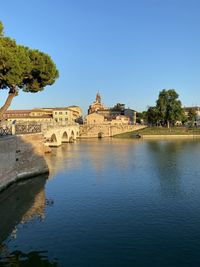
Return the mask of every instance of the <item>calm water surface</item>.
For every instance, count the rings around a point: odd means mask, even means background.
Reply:
[[[92,140],[63,145],[46,158],[51,170],[50,177],[38,177],[16,185],[4,192],[0,196],[0,266],[31,266],[35,267],[46,266],[133,266],[140,267],[145,266],[174,267],[185,266],[196,267],[200,266],[200,141],[189,140],[175,141],[157,141],[123,140],[115,139],[111,140]]]

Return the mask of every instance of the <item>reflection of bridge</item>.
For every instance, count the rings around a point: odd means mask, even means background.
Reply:
[[[44,135],[45,141],[45,145],[49,146],[53,146],[55,147],[59,146],[63,143],[75,142],[73,141],[76,140],[79,135],[79,124],[65,125],[53,124],[55,125],[42,125],[42,131]]]
[[[147,126],[141,125],[127,125],[123,124],[119,125],[99,124],[87,124],[89,125],[84,125],[80,126],[80,138],[89,138],[96,137],[100,138],[105,137],[111,137],[118,134],[135,131],[141,129],[145,128]]]

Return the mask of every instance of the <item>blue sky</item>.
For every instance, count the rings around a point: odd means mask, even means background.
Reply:
[[[128,106],[139,111],[146,110],[147,106],[154,105],[160,90],[172,88],[176,89],[184,106],[200,105],[200,0],[55,0],[7,0],[1,1],[0,18],[4,24],[6,35],[16,39],[17,43],[49,53],[59,69],[60,77],[53,86],[45,88],[43,92],[37,94],[25,93],[20,92],[19,96],[14,99],[11,108],[28,108],[46,106],[56,106],[79,105],[86,111],[89,104],[93,101],[98,90],[101,94],[105,105],[111,106],[118,102],[124,103]],[[0,104],[2,104],[6,96],[4,91],[1,95]]]

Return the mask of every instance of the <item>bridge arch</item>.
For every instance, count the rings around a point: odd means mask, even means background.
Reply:
[[[102,131],[98,133],[98,138],[103,138],[104,137],[104,133]]]
[[[66,131],[62,134],[61,142],[62,140],[63,144],[65,142],[69,142],[69,137]]]
[[[50,140],[52,141],[50,142],[54,142],[52,143],[57,142],[57,138],[55,133],[54,132],[51,136]]]

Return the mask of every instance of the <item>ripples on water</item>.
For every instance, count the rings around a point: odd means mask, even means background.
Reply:
[[[46,159],[50,167],[51,172],[50,177],[38,177],[13,186],[6,191],[0,194],[0,266],[97,266],[196,266],[200,266],[200,169],[199,165],[200,157],[200,142],[195,140],[169,141],[151,141],[110,139],[98,140],[81,141],[74,144],[67,144],[53,151]]]

